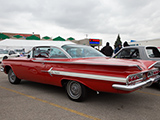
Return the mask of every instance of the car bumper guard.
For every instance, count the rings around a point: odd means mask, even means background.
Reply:
[[[144,81],[140,83],[138,83],[134,85],[127,85],[113,84],[112,87],[119,90],[130,91],[131,91],[145,87],[149,86],[153,83],[158,82],[156,81],[160,80],[160,75],[157,75],[156,77],[148,79],[147,81]]]

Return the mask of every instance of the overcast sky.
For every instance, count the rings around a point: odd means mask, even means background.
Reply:
[[[0,32],[26,33],[31,33],[40,34],[42,38],[45,36],[49,36],[53,38],[60,36],[64,38],[72,37],[77,40],[85,38],[87,33],[89,38],[98,38],[103,40],[103,46],[106,42],[110,42],[112,46],[113,45],[119,33],[122,41],[122,42],[126,41],[135,40],[144,40],[160,38],[160,0],[0,0]]]

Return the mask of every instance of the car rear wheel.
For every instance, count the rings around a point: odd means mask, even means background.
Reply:
[[[87,95],[87,90],[86,86],[85,86],[82,84],[78,82],[74,81],[69,81],[66,86],[66,88],[67,94],[70,99],[74,101],[81,102],[79,101],[84,101]]]
[[[17,78],[17,77],[14,73],[12,69],[10,69],[8,75],[8,79],[11,84],[19,84],[21,81],[21,79]]]

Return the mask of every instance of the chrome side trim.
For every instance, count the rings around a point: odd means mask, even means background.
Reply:
[[[48,71],[48,73],[52,76],[51,72],[53,68],[52,66]]]
[[[138,65],[137,66],[139,70],[141,70],[143,69]]]
[[[152,68],[155,64],[160,63],[160,62],[156,61],[156,62],[149,66],[148,69]]]
[[[82,73],[68,72],[62,71],[52,70],[52,69],[51,67],[48,71],[49,74],[52,75],[61,75],[74,77],[85,78],[91,79],[102,80],[108,81],[119,82],[126,83],[126,78],[118,77],[114,77],[108,76],[98,75],[88,74]]]

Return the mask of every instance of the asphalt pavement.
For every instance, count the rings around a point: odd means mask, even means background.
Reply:
[[[19,85],[13,85],[9,83],[7,75],[1,72],[0,75],[0,120],[160,120],[160,89],[155,85],[137,91],[129,94],[123,94],[103,93],[97,94],[93,92],[90,93],[87,100],[83,102],[74,102],[69,99],[66,94],[64,89],[59,87],[48,85],[41,84],[24,80],[23,79]]]

